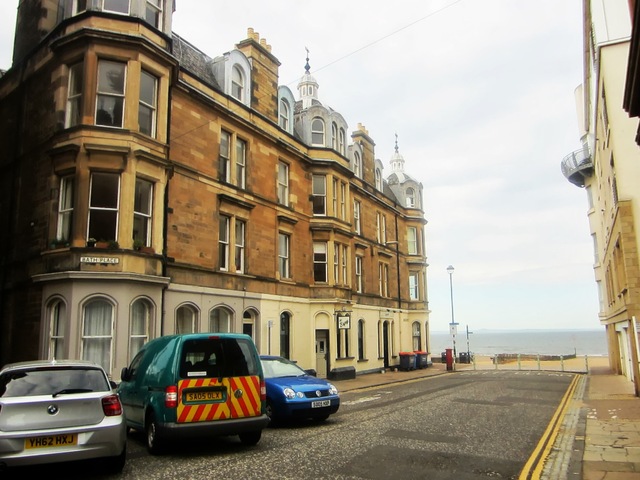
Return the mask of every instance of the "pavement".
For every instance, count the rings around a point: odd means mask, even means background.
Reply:
[[[531,479],[552,480],[640,480],[640,397],[635,396],[633,385],[626,377],[612,373],[605,358],[598,361],[586,362],[586,368],[574,371],[578,374],[556,414],[539,445],[541,452],[531,465],[525,465],[519,480]],[[332,381],[341,393],[366,388],[421,379],[434,375],[451,374],[471,369],[504,369],[491,364],[456,364],[455,371],[447,371],[445,364],[435,362],[427,368],[405,371],[390,369],[380,373],[360,374],[354,379]],[[530,370],[541,369],[539,364],[530,366]],[[562,371],[571,371],[563,365]]]

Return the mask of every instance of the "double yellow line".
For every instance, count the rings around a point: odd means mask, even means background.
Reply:
[[[548,457],[557,437],[562,420],[568,408],[580,377],[579,375],[574,375],[573,379],[554,414],[542,437],[526,463],[518,478],[520,480],[539,480],[544,466],[544,461]]]

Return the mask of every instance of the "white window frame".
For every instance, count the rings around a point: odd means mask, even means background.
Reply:
[[[133,237],[134,240],[140,240],[144,246],[151,246],[152,230],[153,203],[154,193],[154,183],[140,178],[136,178],[134,203],[133,210],[134,208]],[[148,187],[148,198],[146,202],[142,201],[140,186],[143,184]],[[144,227],[142,232],[137,232],[135,227],[139,224]]]
[[[239,187],[244,189],[246,185],[246,161],[248,145],[248,142],[242,139],[235,137],[235,163],[236,167],[235,176],[235,185]]]
[[[120,210],[119,206],[120,198],[121,180],[120,175],[116,173],[98,172],[93,172],[91,175],[91,179],[89,201],[88,221],[87,227],[88,229],[87,238],[91,237],[97,239],[98,241],[103,240],[107,241],[111,240],[118,241],[118,235]],[[93,199],[93,192],[95,184],[95,179],[99,176],[108,176],[113,178],[117,178],[117,184],[116,203],[115,207],[94,206],[92,203]],[[96,229],[92,229],[92,215],[99,212],[115,212],[115,217],[113,238],[98,238],[103,236],[93,234]]]
[[[234,244],[234,264],[236,273],[245,273],[245,252],[246,230],[246,222],[235,217]]]
[[[138,115],[138,123],[140,132],[153,138],[156,138],[157,134],[157,104],[158,78],[154,75],[144,70],[141,70],[140,89]],[[152,93],[151,98],[143,99],[143,93],[142,88],[144,77],[152,81]],[[149,111],[150,124],[148,128],[144,128],[140,120],[142,111]]]
[[[326,208],[326,196],[327,192],[326,183],[326,175],[313,175],[312,180],[313,211],[313,216],[326,216],[327,213]]]
[[[281,98],[280,100],[279,123],[280,127],[285,130],[289,132],[289,126],[290,118],[289,120],[290,112],[290,107],[289,103],[285,98]]]
[[[420,300],[420,290],[419,273],[415,272],[409,272],[409,292],[410,300],[415,301]]]
[[[281,232],[279,232],[278,249],[279,268],[279,272],[280,278],[291,278],[290,267],[290,244],[291,238],[289,234]]]
[[[325,146],[325,124],[323,119],[319,117],[312,118],[311,127],[311,142],[312,146]]]
[[[193,333],[197,332],[196,324],[197,326],[197,311],[192,305],[184,304],[179,306],[176,310],[176,334]],[[190,314],[190,318],[185,316],[187,313]]]
[[[277,186],[277,191],[278,203],[285,206],[289,206],[289,165],[283,161],[279,161],[278,165]]]
[[[156,28],[158,29],[162,29],[163,21],[163,0],[146,0],[145,20]],[[150,17],[154,19],[150,22]]]
[[[123,128],[125,124],[126,100],[127,68],[127,63],[123,62],[104,59],[100,59],[98,63],[98,74],[96,92],[96,102],[94,118],[95,125],[111,128]],[[123,69],[122,91],[114,91],[106,90],[104,85],[102,85],[100,79],[101,77],[100,72],[101,68],[109,64],[116,65]],[[101,100],[107,100],[110,99],[121,99],[120,117],[120,124],[118,125],[114,118],[111,124],[104,123],[99,123],[98,114],[101,104]]]
[[[319,283],[328,283],[328,253],[327,242],[313,242],[313,252],[314,274],[314,282]],[[324,279],[318,279],[316,273],[321,273],[319,268],[322,268],[324,272]]]
[[[231,183],[231,162],[232,140],[232,134],[225,130],[221,130],[220,137],[218,168],[219,180],[227,183]]]
[[[232,97],[244,103],[245,99],[245,95],[244,93],[246,80],[245,79],[245,71],[237,64],[232,66],[231,71],[231,89],[230,93]]]
[[[48,359],[59,359],[64,358],[65,339],[66,335],[65,330],[66,305],[62,300],[57,299],[49,304],[49,338]]]
[[[84,62],[82,61],[68,67],[68,79],[67,98],[65,116],[65,128],[69,128],[78,125],[82,123],[83,105],[84,75]]]
[[[362,161],[360,153],[356,151],[355,153],[354,151],[354,173],[356,177],[361,178],[362,178]]]
[[[219,263],[219,269],[222,271],[228,271],[229,267],[230,234],[231,217],[226,215],[221,215],[219,221],[219,230],[218,241],[219,253],[218,257]]]
[[[82,306],[81,354],[81,359],[93,361],[99,364],[106,370],[107,374],[110,374],[112,370],[113,354],[113,335],[114,331],[115,307],[112,302],[104,298],[96,298],[91,300]],[[104,303],[110,307],[110,316],[107,327],[109,331],[93,333],[87,330],[93,330],[88,323],[87,309],[96,303]],[[94,342],[98,342],[98,348],[93,347]],[[103,348],[103,340],[107,347]]]
[[[354,230],[356,234],[361,235],[362,231],[361,216],[361,202],[357,200],[354,200]]]
[[[418,231],[416,227],[407,227],[407,239],[408,255],[419,255],[418,242]]]
[[[359,255],[356,255],[355,260],[355,267],[356,285],[356,289],[357,293],[363,293],[363,257]]]
[[[225,307],[219,306],[214,308],[210,311],[209,318],[209,332],[217,332],[224,333],[231,332],[231,326],[233,322],[233,315],[232,311]]]
[[[130,15],[130,0],[126,0],[127,10],[125,11],[114,9],[121,1],[115,0],[102,0],[102,9],[104,12],[108,12],[126,15]]]
[[[61,240],[69,242],[71,239],[71,232],[73,221],[74,204],[75,194],[75,176],[70,175],[61,178],[58,205],[58,216],[56,234],[56,240]]]
[[[149,331],[151,316],[151,305],[149,301],[140,297],[131,304],[129,336],[129,362],[131,361],[142,347],[149,339]],[[135,309],[140,307],[143,308],[142,328],[133,331],[140,325],[136,325],[136,314]]]

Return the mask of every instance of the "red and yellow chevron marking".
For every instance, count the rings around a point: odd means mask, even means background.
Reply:
[[[223,378],[220,384],[217,378],[204,378],[180,380],[178,384],[178,392],[177,423],[188,423],[233,418],[240,418],[256,416],[261,414],[260,388],[260,378],[256,376],[247,376],[243,377],[237,377]],[[222,401],[197,404],[183,404],[183,389],[188,388],[206,387],[223,386],[225,391]],[[236,398],[235,393],[238,389],[243,392],[240,398]]]

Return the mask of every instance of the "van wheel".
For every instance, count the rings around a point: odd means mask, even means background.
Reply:
[[[258,430],[259,431],[245,432],[238,435],[242,443],[243,444],[249,446],[253,446],[257,444],[260,440],[262,431]]]
[[[147,449],[150,454],[155,455],[161,454],[163,450],[163,446],[162,442],[159,438],[158,433],[158,425],[154,414],[150,413],[147,418],[145,426]]]

